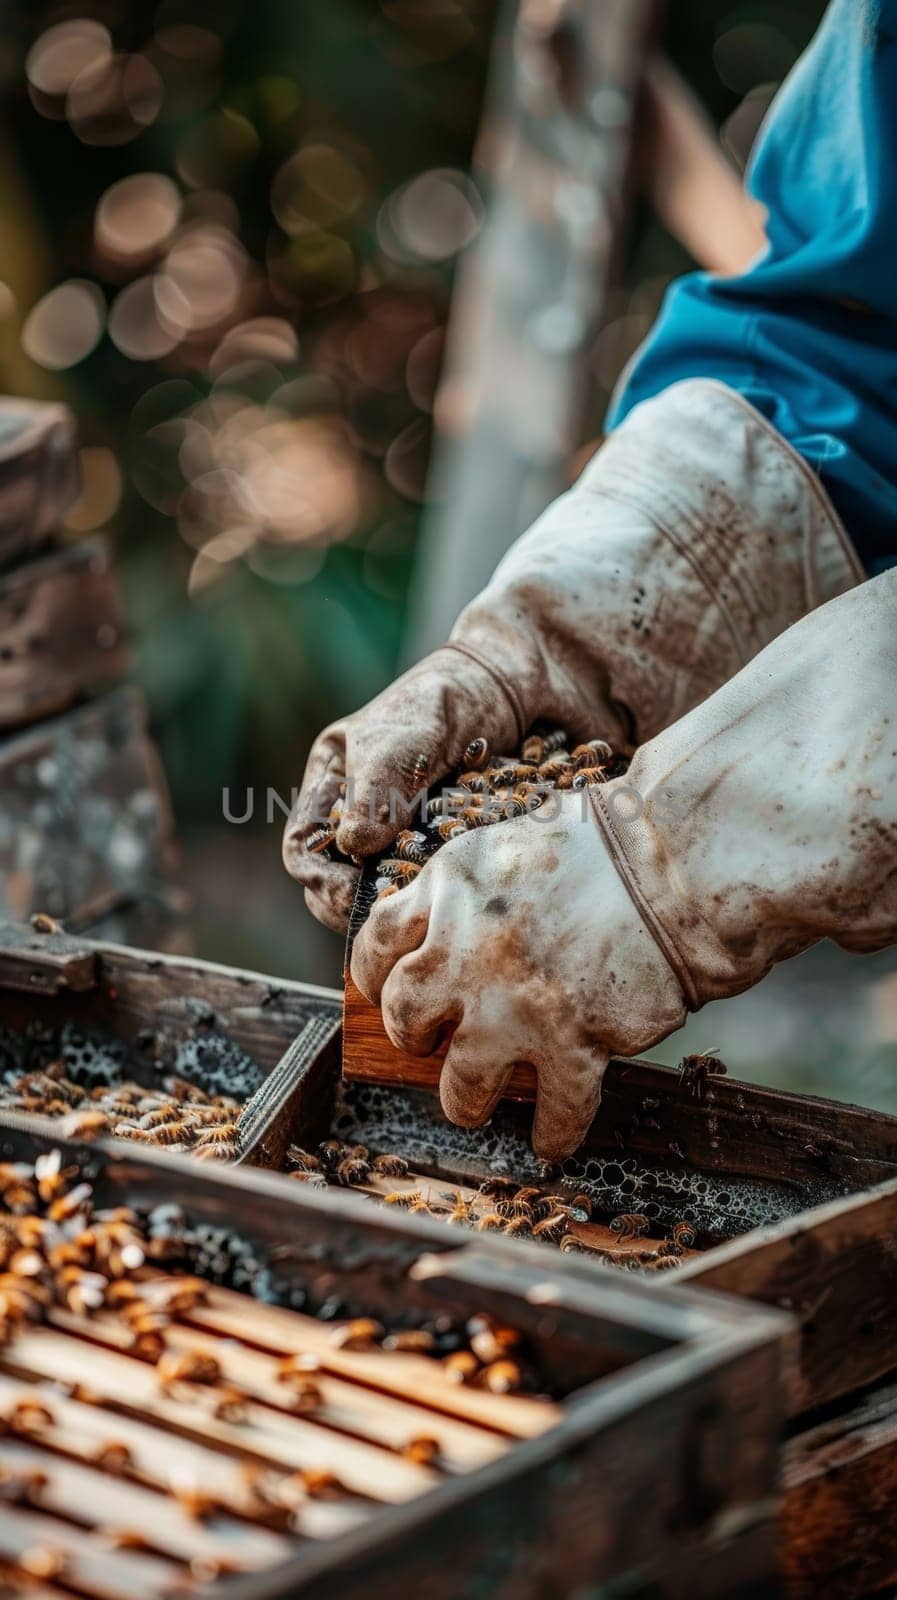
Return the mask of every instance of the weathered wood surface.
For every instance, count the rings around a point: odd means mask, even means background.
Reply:
[[[121,605],[105,541],[97,539],[58,549],[0,577],[0,729],[10,729],[59,712],[92,690],[124,675],[128,662]]]
[[[29,927],[0,922],[0,1020],[6,1027],[21,1028],[39,1019],[50,1026],[69,1019],[80,1025],[108,1030],[156,1065],[171,1067],[178,1041],[197,1023],[226,1030],[230,1038],[265,1068],[274,1067],[305,1024],[319,1015],[336,1021],[340,1012],[337,992],[190,958],[131,949],[58,933],[42,934]]]
[[[345,978],[343,1017],[343,1073],[346,1079],[393,1084],[398,1086],[433,1088],[437,1083],[447,1045],[425,1058],[414,1057],[398,1049],[389,1039],[384,1027],[380,1010],[363,996],[347,971]],[[530,1101],[535,1099],[535,1075],[532,1068],[524,1065],[514,1069],[506,1090],[507,1097]]]
[[[868,1393],[836,1417],[806,1431],[786,1444],[783,1459],[783,1563],[788,1595],[794,1600],[855,1600],[873,1593],[890,1592],[897,1583],[897,1392],[893,1385]]]
[[[846,1185],[869,1185],[897,1173],[897,1119],[858,1107],[761,1087],[728,1078],[712,1078],[697,1092],[676,1070],[641,1060],[611,1059],[604,1078],[601,1105],[582,1148],[583,1154],[615,1147],[666,1160],[672,1154],[699,1169],[767,1179],[796,1187],[827,1176]],[[392,1085],[403,1090],[422,1089],[436,1094],[446,1046],[424,1058],[400,1053],[386,1035],[379,1008],[368,1003],[347,974],[344,994],[343,1075],[347,1080]],[[510,1078],[505,1098],[526,1103],[534,1101],[536,1077],[533,1068],[520,1064]],[[521,1120],[529,1114],[522,1105],[513,1113]]]
[[[163,773],[147,734],[144,703],[135,689],[121,689],[38,727],[0,742],[0,911],[22,921],[35,911],[47,912],[75,926],[89,922],[115,906],[139,898],[174,866],[172,819]]]
[[[462,260],[453,309],[447,358],[436,409],[439,430],[426,498],[432,510],[425,523],[405,654],[409,662],[443,641],[463,605],[482,588],[509,545],[564,487],[588,402],[590,345],[607,312],[607,295],[620,256],[636,120],[635,109],[647,50],[655,34],[657,7],[652,0],[565,0],[547,7],[502,5],[494,45],[492,81],[473,167],[488,200],[480,237]]]
[[[797,1318],[800,1335],[799,1363],[789,1390],[789,1412],[795,1416],[878,1380],[897,1366],[897,1183],[893,1180],[872,1191],[851,1196],[735,1240],[687,1263],[676,1276],[682,1281],[785,1309]]]
[[[319,1550],[307,1546],[287,1565],[233,1585],[238,1600],[302,1593],[334,1599],[425,1592],[444,1600],[485,1594],[543,1600],[626,1581],[672,1600],[736,1600],[775,1592],[775,1480],[781,1408],[782,1319],[692,1295],[659,1298],[631,1281],[598,1284],[558,1261],[546,1275],[544,1254],[535,1247],[457,1246],[457,1237],[436,1225],[384,1214],[357,1197],[313,1194],[267,1174],[200,1172],[188,1161],[148,1151],[132,1156],[90,1147],[99,1204],[177,1202],[191,1221],[238,1228],[260,1248],[274,1247],[285,1293],[291,1282],[390,1320],[398,1313],[460,1317],[484,1310],[530,1337],[548,1383],[573,1388],[560,1422],[543,1435],[520,1442],[480,1470],[446,1481],[410,1505],[393,1507]],[[10,1116],[0,1128],[0,1158],[16,1159],[51,1142],[36,1140]],[[79,1147],[63,1142],[63,1159],[70,1160]],[[270,1335],[260,1324],[256,1337],[264,1348]]]
[[[0,565],[4,565],[39,545],[60,521],[80,491],[75,424],[70,410],[64,405],[0,396]]]

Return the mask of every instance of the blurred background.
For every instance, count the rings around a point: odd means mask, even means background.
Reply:
[[[493,0],[342,0],[301,7],[284,0],[26,0],[3,8],[0,164],[0,357],[3,392],[68,401],[80,421],[84,494],[66,523],[72,539],[100,529],[112,539],[132,625],[137,677],[147,695],[173,798],[196,949],[211,958],[336,986],[341,978],[341,942],[316,926],[280,866],[281,809],[265,805],[271,789],[289,802],[312,738],[322,725],[373,696],[394,674],[408,627],[408,591],[421,528],[437,386],[454,271],[481,231],[487,198],[470,170],[497,18]],[[758,992],[704,1013],[655,1054],[676,1062],[684,1049],[718,1045],[736,1073],[897,1109],[897,960],[892,953],[858,962],[826,946],[772,975]],[[669,0],[664,48],[706,107],[730,160],[741,169],[774,91],[810,38],[824,8],[813,0]],[[591,394],[580,445],[594,442],[617,374],[650,327],[668,281],[693,265],[684,250],[638,202],[606,319],[589,352]]]

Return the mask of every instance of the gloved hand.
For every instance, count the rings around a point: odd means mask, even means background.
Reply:
[[[386,1030],[399,1048],[426,1055],[447,1023],[456,1027],[439,1083],[444,1111],[455,1122],[473,1126],[488,1116],[515,1061],[532,1062],[539,1084],[533,1140],[537,1154],[558,1159],[580,1143],[599,1101],[601,1078],[609,1053],[632,1055],[664,1037],[705,1002],[738,993],[761,979],[771,966],[827,936],[851,950],[873,950],[897,941],[897,707],[897,570],[827,604],[776,640],[715,694],[637,752],[627,776],[580,792],[553,795],[541,812],[468,834],[443,846],[410,886],[376,904],[353,946],[352,977],[369,999],[381,1002]]]
[[[863,574],[837,518],[813,474],[770,425],[735,393],[714,382],[683,382],[638,408],[601,448],[573,490],[557,501],[513,547],[482,594],[462,613],[449,641],[360,711],[325,730],[311,752],[301,793],[285,832],[284,857],[288,870],[303,884],[311,911],[331,927],[344,927],[352,906],[356,871],[305,849],[307,838],[325,819],[344,779],[352,783],[335,841],[341,853],[357,859],[385,850],[403,825],[415,793],[460,765],[468,741],[483,735],[497,752],[516,748],[537,718],[561,724],[574,741],[598,735],[622,750],[647,740],[722,684],[762,647],[809,610],[861,580]]]

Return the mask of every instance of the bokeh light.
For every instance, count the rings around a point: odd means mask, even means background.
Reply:
[[[22,347],[32,361],[49,370],[65,370],[84,360],[99,342],[105,323],[105,302],[98,288],[87,280],[71,279],[51,290],[31,308],[22,329]]]
[[[435,169],[420,175],[398,189],[382,209],[378,221],[378,237],[384,252],[400,260],[444,261],[455,255],[470,243],[478,231],[483,216],[483,204],[475,184],[464,173],[447,169]]]
[[[160,173],[142,172],[117,181],[105,192],[97,207],[94,223],[94,238],[100,256],[117,263],[129,264],[151,256],[162,248],[174,232],[181,211],[181,195],[175,183],[168,177]]]
[[[66,97],[66,116],[72,129],[84,144],[102,146],[123,145],[133,140],[154,122],[161,108],[165,89],[160,74],[147,57],[140,55],[115,54],[100,57],[84,67],[72,81]]]
[[[44,115],[61,119],[65,116],[65,96],[81,73],[109,61],[112,55],[112,40],[108,29],[99,22],[88,18],[80,17],[58,23],[41,33],[26,57],[25,70],[32,103]]]

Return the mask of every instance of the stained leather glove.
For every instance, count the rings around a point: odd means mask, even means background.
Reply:
[[[462,613],[449,641],[361,710],[326,729],[312,749],[299,799],[284,833],[284,864],[305,887],[309,908],[328,926],[345,927],[354,896],[356,869],[307,850],[305,841],[326,818],[344,780],[352,781],[335,842],[343,855],[359,859],[384,850],[407,820],[413,795],[459,766],[468,741],[484,735],[494,750],[513,750],[537,718],[561,724],[575,741],[597,735],[621,750],[645,741],[701,701],[773,638],[812,608],[860,581],[863,573],[835,513],[811,471],[770,425],[734,392],[712,381],[683,382],[639,407],[605,443],[573,489],[556,502],[511,549],[485,590]]]
[[[771,966],[827,936],[851,950],[873,950],[897,941],[897,577],[895,570],[833,601],[795,625],[701,705],[639,750],[626,777],[576,793],[553,796],[542,812],[473,832],[446,845],[407,888],[377,903],[354,944],[351,975],[368,998],[381,1003],[387,1033],[401,1049],[425,1055],[447,1025],[455,1029],[439,1083],[444,1111],[455,1122],[475,1126],[489,1115],[515,1061],[531,1061],[538,1073],[538,1099],[532,1140],[538,1155],[558,1159],[580,1143],[599,1101],[601,1078],[609,1053],[632,1055],[664,1037],[707,1001],[739,993],[762,978]]]

